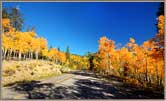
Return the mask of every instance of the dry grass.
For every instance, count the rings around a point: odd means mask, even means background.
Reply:
[[[46,77],[52,76],[55,75],[59,75],[63,73],[61,72],[66,72],[70,71],[70,69],[66,67],[61,66],[48,61],[38,60],[28,60],[26,61],[3,61],[2,64],[2,84],[3,86],[15,83],[16,82],[25,81],[29,81],[39,79]]]

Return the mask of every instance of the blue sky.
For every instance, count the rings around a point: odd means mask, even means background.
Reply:
[[[159,3],[155,2],[156,3],[149,2],[143,3],[139,2],[135,3],[123,2],[106,2],[108,3],[95,2],[89,3],[91,2],[78,3],[80,2],[56,2],[52,3],[48,2],[27,2],[23,3],[19,2],[5,2],[2,7],[18,7],[23,14],[25,20],[24,27],[23,31],[29,26],[36,26],[36,31],[39,36],[45,37],[48,41],[48,46],[59,47],[63,51],[65,51],[67,46],[71,47],[70,48],[70,52],[76,54],[83,55],[88,51],[92,52],[96,52],[98,48],[98,41],[100,37],[105,36],[115,41],[117,45],[119,43],[124,45],[128,42],[130,37],[134,37],[138,44],[142,44],[142,42],[147,40],[150,38],[154,37],[156,33],[156,29],[155,25],[156,21],[156,12],[158,11]]]

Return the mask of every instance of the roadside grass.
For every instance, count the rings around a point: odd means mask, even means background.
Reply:
[[[59,65],[56,64],[48,61],[38,60],[30,60],[28,61],[3,61],[2,64],[2,86],[7,86],[12,85],[19,82],[29,82],[34,80],[38,80],[50,78],[50,77],[62,75],[63,73],[71,71],[69,67],[67,67]]]

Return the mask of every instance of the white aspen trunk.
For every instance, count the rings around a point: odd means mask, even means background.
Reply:
[[[4,54],[4,59],[6,59],[7,51],[7,49],[5,49]]]
[[[33,52],[31,51],[30,55],[30,59],[33,59]]]
[[[21,52],[19,52],[19,60],[21,60]]]
[[[13,55],[14,59],[18,58],[16,57],[16,53],[17,52],[13,51]]]
[[[37,61],[38,59],[38,49],[35,54],[37,56],[35,57]]]
[[[24,60],[26,60],[26,54],[24,54]]]
[[[9,60],[10,54],[10,48],[7,53],[7,57]]]

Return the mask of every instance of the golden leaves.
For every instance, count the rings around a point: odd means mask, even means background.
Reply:
[[[130,37],[128,44],[127,42],[126,46],[118,49],[114,49],[114,41],[110,40],[105,37],[101,37],[99,41],[99,47],[97,55],[100,59],[100,61],[98,61],[94,60],[95,65],[95,68],[99,68],[101,72],[102,71],[107,73],[111,73],[113,71],[117,71],[117,72],[121,69],[125,67],[127,69],[126,71],[129,75],[132,74],[135,76],[142,74],[149,73],[146,75],[156,76],[156,68],[158,68],[159,73],[162,77],[163,80],[163,66],[164,68],[163,61],[163,54],[162,56],[163,51],[164,50],[160,49],[159,50],[160,44],[156,44],[156,42],[149,40],[145,41],[142,45],[139,46],[139,45],[135,43],[135,39],[131,38]],[[162,17],[161,17],[160,20],[164,18]],[[161,27],[160,25],[159,27]],[[125,73],[125,70],[124,71]]]
[[[130,43],[135,43],[135,42],[134,38],[130,38]]]
[[[2,20],[2,26],[5,27],[9,27],[10,25],[10,20],[7,18],[3,19]]]

